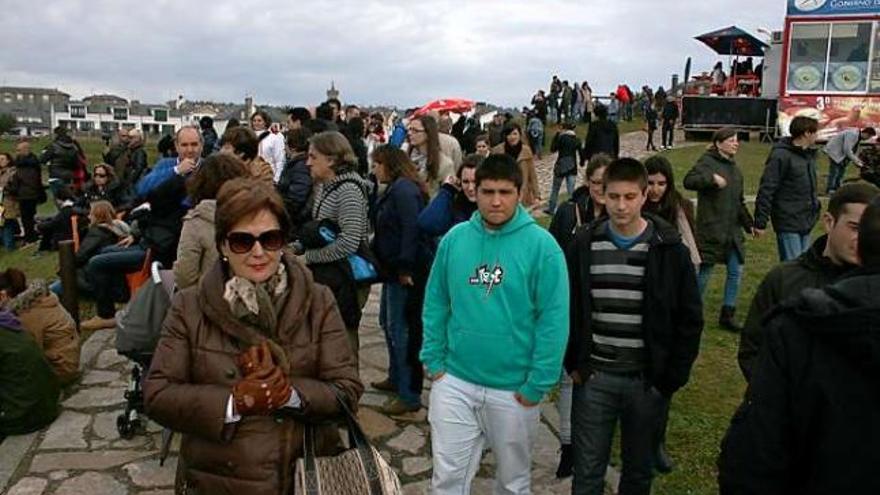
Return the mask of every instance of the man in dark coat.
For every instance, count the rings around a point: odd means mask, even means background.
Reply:
[[[596,119],[590,126],[584,142],[584,146],[581,156],[581,166],[596,154],[603,153],[613,158],[618,158],[620,147],[619,131],[616,123],[608,119],[608,108],[603,105],[597,105],[594,110]]]
[[[767,319],[766,341],[762,347],[743,403],[735,414],[721,446],[718,480],[721,494],[811,495],[816,494],[880,494],[880,478],[877,474],[880,452],[877,447],[880,442],[880,352],[880,306],[877,302],[880,291],[880,200],[876,199],[865,210],[860,222],[858,251],[862,268],[825,289],[808,289],[784,304]]]
[[[54,140],[44,149],[40,158],[41,163],[49,163],[49,184],[54,194],[62,185],[71,185],[74,180],[75,171],[77,167],[77,155],[79,150],[75,141],[70,137],[66,128],[62,127],[57,127],[54,131]]]
[[[149,171],[147,155],[144,149],[144,136],[142,131],[138,129],[131,129],[129,133],[127,157],[127,166],[120,176],[117,171],[117,176],[126,190],[134,187],[142,177],[144,177]]]
[[[860,183],[844,185],[834,194],[822,219],[826,234],[815,241],[810,249],[795,260],[778,265],[768,272],[758,288],[750,307],[741,338],[738,354],[739,365],[746,380],[750,380],[764,333],[763,319],[784,299],[800,293],[803,289],[822,287],[831,283],[857,266],[858,224],[867,205],[878,193],[878,189],[872,185]]]
[[[771,219],[777,238],[777,243],[780,261],[787,261],[795,259],[808,249],[811,232],[819,216],[821,205],[818,199],[817,182],[816,150],[812,148],[818,132],[818,122],[813,118],[798,116],[793,119],[790,125],[791,137],[782,139],[775,143],[767,159],[758,190],[755,209],[755,230],[757,235],[762,235]]]
[[[14,161],[16,169],[15,179],[17,187],[17,196],[20,206],[24,239],[26,243],[38,241],[38,236],[35,226],[35,218],[38,205],[45,202],[47,198],[42,181],[42,172],[39,160],[32,152],[29,141],[21,141],[16,146],[16,155]]]

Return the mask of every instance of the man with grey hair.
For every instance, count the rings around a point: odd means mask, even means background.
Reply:
[[[117,175],[126,189],[130,189],[148,172],[147,155],[144,148],[145,140],[143,131],[139,129],[133,128],[128,131],[127,165],[122,175]]]

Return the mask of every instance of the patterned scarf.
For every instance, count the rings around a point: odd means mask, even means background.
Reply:
[[[269,337],[275,337],[281,304],[288,294],[288,279],[284,263],[279,263],[277,272],[264,283],[255,283],[242,277],[236,276],[231,277],[226,283],[223,297],[227,302],[234,317],[254,325]]]

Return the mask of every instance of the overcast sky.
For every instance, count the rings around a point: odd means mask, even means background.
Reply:
[[[0,30],[0,85],[55,87],[79,98],[95,93],[113,93],[126,98],[155,103],[177,97],[239,102],[250,93],[258,104],[313,105],[323,100],[330,81],[334,80],[344,103],[414,106],[439,97],[463,97],[509,106],[524,106],[537,88],[546,88],[553,72],[570,81],[588,80],[596,93],[606,93],[622,81],[633,87],[668,85],[671,73],[682,73],[687,56],[693,56],[695,71],[708,70],[718,57],[692,37],[733,23],[757,35],[757,28],[782,29],[785,0],[584,0],[378,1],[368,0],[308,1],[38,0],[0,0],[3,21]]]

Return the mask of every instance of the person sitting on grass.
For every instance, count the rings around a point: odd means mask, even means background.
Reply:
[[[73,319],[59,301],[58,297],[49,290],[49,286],[43,280],[33,280],[29,286],[23,272],[14,268],[10,268],[0,273],[0,307],[12,313],[19,321],[23,329],[29,333],[42,353],[61,384],[69,384],[79,376],[79,361],[80,355],[79,336]],[[4,405],[0,400],[0,410]]]
[[[60,413],[59,401],[60,389],[59,382],[34,339],[25,331],[17,317],[7,309],[0,308],[0,442],[5,436],[25,434],[36,431],[50,424]]]

